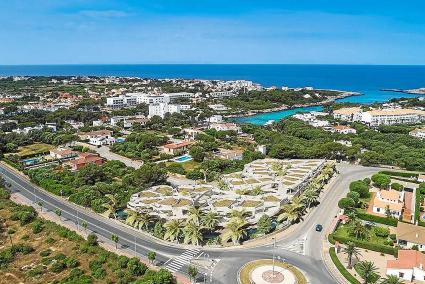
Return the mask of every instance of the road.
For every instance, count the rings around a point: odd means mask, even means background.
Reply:
[[[340,174],[323,194],[322,203],[311,212],[305,219],[289,236],[278,240],[276,249],[271,245],[253,248],[214,249],[200,248],[200,253],[193,256],[207,255],[211,258],[220,260],[213,270],[213,283],[236,283],[237,273],[241,266],[248,261],[261,258],[272,258],[273,250],[277,256],[298,267],[305,272],[311,283],[336,283],[325,267],[321,259],[322,243],[326,229],[329,225],[337,211],[337,202],[346,192],[351,181],[363,178],[376,172],[380,168],[368,168],[352,165],[338,165]],[[62,216],[70,221],[81,224],[85,220],[88,224],[88,229],[109,240],[112,234],[118,235],[122,249],[130,250],[135,254],[144,258],[149,251],[157,251],[157,259],[160,265],[166,263],[182,274],[186,271],[186,267],[190,260],[187,248],[156,240],[149,236],[125,226],[114,220],[106,218],[79,206],[73,204],[59,197],[52,195],[29,182],[26,178],[1,164],[0,165],[1,173],[10,184],[13,192],[18,192],[33,202],[42,201],[46,209],[53,211],[58,208],[62,211]],[[324,225],[324,231],[319,233],[314,230],[314,226],[319,223]],[[170,258],[176,259],[173,264]],[[297,250],[297,246],[304,248]],[[175,258],[180,256],[182,259]]]

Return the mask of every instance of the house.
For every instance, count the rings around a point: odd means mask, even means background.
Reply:
[[[69,161],[63,164],[70,167],[72,171],[76,171],[89,164],[92,164],[101,165],[104,163],[104,159],[99,156],[98,154],[90,153],[81,153],[78,157],[77,159]]]
[[[425,174],[420,174],[422,175],[419,175],[417,180],[419,181],[417,182],[425,182]]]
[[[212,116],[208,118],[207,117],[207,122],[212,123],[219,123],[223,122],[223,117],[220,115],[214,115]]]
[[[425,261],[425,255],[421,252],[414,250],[398,250],[398,258],[395,260],[388,260],[387,263],[386,275],[394,275],[402,279],[410,282],[416,280],[425,281],[425,273],[424,269]]]
[[[331,131],[334,132],[336,132],[340,134],[356,134],[356,130],[353,128],[347,126],[341,125],[336,125],[338,126],[333,126]]]
[[[234,131],[238,133],[242,133],[241,129],[237,124],[233,123],[212,123],[211,125],[210,123],[209,129],[214,129],[218,131]]]
[[[188,150],[189,146],[193,143],[192,142],[186,141],[183,141],[175,143],[171,143],[161,146],[161,148],[162,152],[167,154],[176,155],[180,154]]]
[[[221,104],[210,104],[212,105],[208,105],[208,107],[216,111],[225,111],[229,109],[225,106]]]
[[[103,129],[105,130],[100,130],[88,132],[81,132],[77,134],[80,140],[90,140],[91,138],[100,137],[111,137],[113,132],[109,130]]]
[[[203,133],[205,133],[199,129],[191,128],[184,128],[183,131],[185,135],[185,140],[195,140],[197,135]]]
[[[392,216],[398,219],[402,214],[403,209],[404,205],[404,192],[400,192],[395,190],[381,190],[376,193],[372,203],[372,212],[378,215],[386,216],[388,209]]]
[[[78,153],[74,151],[67,149],[63,149],[57,148],[59,149],[54,149],[50,150],[50,156],[54,159],[70,159],[75,157],[78,156]]]
[[[243,150],[237,149],[229,149],[219,148],[217,152],[214,153],[214,156],[220,159],[229,160],[242,160],[243,158]]]
[[[409,132],[409,136],[410,135],[417,138],[424,139],[425,139],[425,128],[418,128],[416,129],[415,129]]]
[[[398,222],[396,230],[396,234],[397,244],[401,247],[405,249],[410,249],[414,246],[417,246],[419,251],[425,251],[425,227],[418,226],[411,224],[402,222]]]

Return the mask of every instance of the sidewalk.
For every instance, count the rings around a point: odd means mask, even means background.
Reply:
[[[334,264],[330,256],[329,251],[329,250],[331,246],[327,239],[327,235],[326,233],[325,237],[322,242],[322,259],[325,266],[328,271],[336,281],[340,284],[350,284],[350,283],[339,271]]]

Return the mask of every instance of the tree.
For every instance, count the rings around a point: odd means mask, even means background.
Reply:
[[[267,215],[265,214],[261,216],[257,223],[257,234],[261,234],[260,235],[266,234],[270,232],[272,228],[272,219]]]
[[[404,188],[404,186],[399,183],[392,183],[391,185],[391,189],[399,191],[402,191]]]
[[[42,212],[43,208],[43,202],[42,201],[38,201],[37,203],[40,207],[40,212]]]
[[[183,222],[183,220],[178,219],[174,219],[169,221],[164,224],[165,229],[164,240],[168,240],[172,242],[178,240],[182,232]]]
[[[388,188],[391,182],[391,179],[389,175],[377,173],[372,176],[371,179],[376,186],[382,189],[384,189]]]
[[[319,196],[318,192],[315,191],[311,189],[309,189],[305,191],[302,198],[303,202],[303,203],[307,205],[307,208],[310,208],[312,204],[316,203]]]
[[[221,236],[221,239],[223,243],[227,243],[231,239],[234,245],[238,244],[241,239],[245,237],[247,233],[244,228],[245,224],[246,226],[246,221],[239,219],[231,219],[227,224]]]
[[[194,207],[190,207],[188,210],[188,216],[187,221],[190,222],[195,223],[193,224],[199,225],[203,214],[202,215],[202,210],[201,212],[200,208]]]
[[[357,264],[356,269],[360,276],[364,281],[363,284],[376,283],[379,279],[379,275],[375,272],[377,272],[377,269],[373,262],[369,261],[362,261]]]
[[[352,198],[346,197],[345,198],[341,198],[338,202],[338,207],[342,209],[351,209],[355,207],[355,202]]]
[[[203,241],[203,235],[201,231],[202,228],[199,225],[192,222],[188,222],[183,229],[184,243],[187,244],[191,243],[195,245],[199,245],[200,242]]]
[[[347,197],[352,199],[354,202],[356,207],[359,204],[360,200],[360,194],[358,192],[354,191],[351,191],[347,193]]]
[[[88,222],[86,221],[82,221],[81,225],[84,229],[86,231],[88,226]]]
[[[248,213],[244,210],[245,209],[239,210],[233,209],[230,213],[230,215],[231,219],[244,220]]]
[[[11,228],[9,228],[7,232],[8,237],[9,235],[9,239],[10,241],[12,246],[13,246],[12,235],[15,234],[16,230],[15,232],[15,229]]]
[[[152,263],[150,264],[154,264],[154,262],[156,258],[156,252],[151,251],[147,253],[148,260]]]
[[[386,278],[382,279],[381,284],[401,284],[405,283],[404,281],[400,279],[395,275],[388,275]]]
[[[210,211],[208,213],[203,216],[201,222],[203,227],[208,230],[211,231],[215,229],[219,222],[218,214],[216,212]]]
[[[97,246],[98,244],[98,239],[97,235],[96,235],[92,233],[87,236],[87,244],[90,246]]]
[[[192,283],[194,283],[197,275],[198,274],[198,270],[195,266],[191,265],[189,265],[188,268],[188,274]]]
[[[107,209],[106,210],[104,213],[105,216],[109,218],[112,215],[115,220],[116,218],[116,211],[117,201],[115,197],[111,194],[106,194],[105,197],[109,198],[108,202],[102,204],[103,207]]]
[[[55,213],[59,218],[61,221],[62,211],[59,209],[55,209]]]
[[[196,162],[202,162],[204,160],[205,156],[205,151],[203,147],[199,146],[194,146],[190,149],[189,153]]]
[[[343,250],[343,251],[346,255],[347,253],[348,265],[347,267],[350,269],[352,268],[352,260],[354,256],[357,260],[360,255],[361,255],[359,250],[355,245],[353,242],[348,242],[346,247]]]
[[[355,236],[356,239],[364,239],[367,237],[368,233],[368,231],[361,221],[355,221],[351,226],[349,229],[351,234]]]
[[[117,246],[119,241],[119,237],[117,235],[113,234],[111,236],[111,240],[115,243],[115,247],[117,250]]]
[[[387,218],[389,218],[393,217],[389,206],[390,205],[386,205],[385,208],[385,214]]]
[[[364,181],[361,180],[357,181],[351,182],[349,187],[351,192],[352,191],[359,193],[361,198],[364,198],[369,196],[369,187]]]
[[[301,199],[297,197],[294,197],[291,201],[291,203],[283,205],[281,208],[282,213],[277,217],[278,221],[281,221],[286,220],[291,223],[297,222],[301,217],[304,211],[304,204],[303,204]]]

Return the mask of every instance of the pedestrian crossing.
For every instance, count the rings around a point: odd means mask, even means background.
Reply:
[[[305,251],[306,237],[304,237],[302,238],[296,239],[296,240],[290,243],[284,244],[285,245],[280,245],[279,248],[293,252],[298,254],[305,255]]]
[[[200,250],[196,249],[192,249],[184,251],[181,255],[180,255],[174,258],[170,258],[164,265],[165,268],[174,273],[175,272],[179,271],[184,266],[189,264],[192,259],[199,257],[202,253]]]

